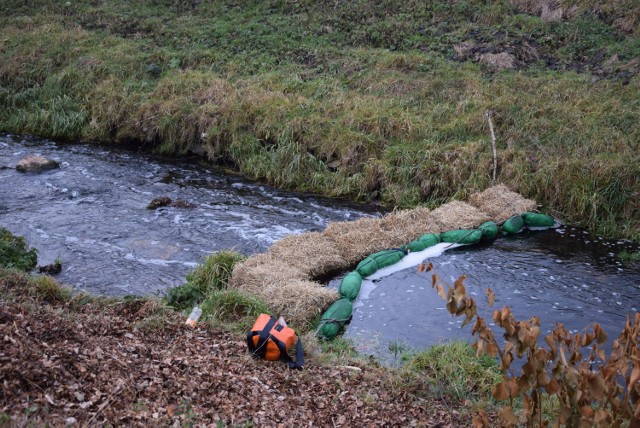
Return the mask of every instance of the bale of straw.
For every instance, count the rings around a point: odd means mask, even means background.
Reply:
[[[305,279],[305,275],[287,263],[277,259],[267,253],[263,253],[252,257],[243,262],[236,265],[229,280],[228,285],[229,288],[235,288],[253,293],[258,295],[265,288],[292,280]]]
[[[464,202],[458,201],[452,201],[437,208],[431,212],[434,219],[440,227],[442,232],[455,229],[469,229],[474,228],[491,219],[489,215],[470,205]]]
[[[299,327],[310,321],[324,310],[333,302],[338,299],[337,291],[322,286],[321,284],[305,280],[290,280],[277,284],[273,284],[261,290],[258,294],[274,311],[276,315],[282,315],[287,322]]]
[[[496,222],[502,222],[515,215],[536,209],[536,205],[535,201],[525,198],[521,195],[508,189],[505,185],[498,185],[487,189],[480,193],[476,193],[470,196],[469,203],[480,210],[486,213]]]
[[[280,240],[272,245],[267,252],[272,258],[286,263],[291,267],[303,273],[306,279],[312,279],[330,273],[348,269],[350,265],[341,255],[334,242],[319,232],[311,232],[298,235],[292,235]]]
[[[380,228],[388,233],[393,239],[394,247],[402,246],[426,233],[440,233],[440,227],[428,208],[424,207],[418,207],[414,209],[398,211],[384,216],[380,221]]]
[[[370,254],[390,246],[388,234],[380,228],[380,219],[376,218],[362,218],[355,221],[330,223],[323,233],[325,237],[332,241],[342,257],[350,266],[361,260]]]

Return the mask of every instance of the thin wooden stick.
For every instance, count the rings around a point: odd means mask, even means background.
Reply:
[[[491,118],[492,111],[485,111],[485,117],[487,118],[489,125],[492,140],[493,162],[493,184],[495,185],[496,181],[497,161],[496,139],[493,124]]]

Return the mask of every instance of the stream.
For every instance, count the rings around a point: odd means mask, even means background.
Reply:
[[[25,238],[29,245],[38,249],[39,266],[62,260],[63,268],[57,279],[79,290],[102,295],[162,295],[171,287],[183,284],[185,275],[212,251],[231,249],[247,255],[265,251],[273,242],[291,234],[323,230],[330,221],[345,221],[381,214],[370,206],[306,194],[281,191],[189,160],[176,160],[128,150],[84,144],[66,144],[32,137],[0,134],[0,225]],[[640,265],[623,262],[616,257],[621,250],[638,251],[637,242],[603,239],[578,229],[563,226],[544,231],[528,231],[476,245],[453,248],[443,244],[413,255],[365,280],[345,336],[353,341],[357,350],[393,363],[402,350],[419,349],[453,339],[471,340],[471,326],[461,327],[462,319],[449,316],[443,301],[431,287],[431,273],[417,273],[416,265],[425,259],[434,263],[434,272],[450,284],[465,273],[467,292],[474,297],[481,315],[490,322],[492,310],[509,304],[517,320],[540,316],[543,334],[560,321],[574,333],[597,320],[609,334],[610,342],[621,331],[627,316],[640,309]],[[59,161],[61,168],[37,174],[26,174],[15,171],[16,162],[30,153]],[[195,208],[162,207],[154,210],[146,209],[151,200],[162,195],[190,202]],[[493,308],[487,306],[486,286],[494,291],[497,299]],[[327,286],[337,288],[342,277],[336,277]]]
[[[367,206],[339,200],[283,191],[211,168],[199,167],[197,162],[177,161],[148,154],[84,144],[64,144],[27,136],[0,135],[0,169],[0,198],[0,225],[17,235],[25,237],[29,245],[38,249],[38,265],[47,265],[60,258],[64,268],[57,278],[79,290],[106,295],[162,295],[169,288],[183,284],[185,275],[211,252],[232,249],[246,255],[264,251],[274,242],[288,235],[323,230],[329,222],[352,220],[377,213]],[[28,153],[59,161],[61,168],[35,174],[17,172],[13,167]],[[145,208],[153,199],[163,196],[192,203],[196,208],[163,207],[152,210]]]

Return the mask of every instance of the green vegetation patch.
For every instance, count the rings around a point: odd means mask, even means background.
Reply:
[[[477,357],[474,349],[467,342],[455,341],[440,345],[436,345],[417,354],[405,356],[406,362],[403,369],[405,376],[422,378],[428,385],[428,393],[437,396],[448,396],[462,401],[468,399],[474,401],[480,400],[491,395],[491,387],[502,380],[497,361],[487,355]]]
[[[626,262],[640,262],[640,251],[630,252],[626,250],[624,250],[618,253],[618,255],[619,259]]]
[[[229,290],[216,290],[209,294],[200,306],[203,312],[204,318],[210,321],[217,326],[224,326],[232,330],[240,332],[244,332],[252,326],[259,314],[266,313],[273,313],[264,302],[259,298],[236,290],[227,289]]]
[[[187,274],[185,284],[169,290],[165,299],[167,304],[177,310],[188,311],[195,306],[199,306],[202,310],[202,320],[210,321],[216,326],[240,332],[249,328],[260,313],[271,313],[269,307],[258,297],[232,289],[227,289],[227,283],[236,264],[245,260],[244,256],[233,251],[219,251],[208,256],[192,271]]]
[[[217,290],[225,289],[228,281],[231,276],[235,264],[244,261],[245,257],[240,254],[233,251],[219,251],[209,256],[192,271],[188,273],[186,277],[187,281],[205,290],[205,295],[208,290],[218,289]]]
[[[187,283],[169,290],[166,298],[167,304],[177,309],[188,309],[202,302],[216,291],[224,290],[231,275],[234,267],[236,263],[243,261],[245,257],[233,251],[222,251],[211,254],[192,271],[186,275]]]
[[[10,269],[17,269],[25,271],[30,271],[37,265],[37,250],[33,248],[29,248],[24,238],[15,236],[11,232],[4,228],[0,228],[0,267]]]

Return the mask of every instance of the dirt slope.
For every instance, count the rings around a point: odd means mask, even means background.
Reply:
[[[48,302],[28,296],[25,284],[0,279],[0,425],[22,425],[26,423],[61,425],[147,425],[290,426],[465,426],[471,422],[443,402],[425,401],[407,388],[393,388],[385,371],[375,367],[326,367],[310,361],[303,371],[290,371],[280,364],[252,360],[247,354],[243,338],[202,324],[193,329],[183,324],[183,319],[175,313],[158,311],[157,303],[143,300],[83,302],[77,297],[70,300]]]

